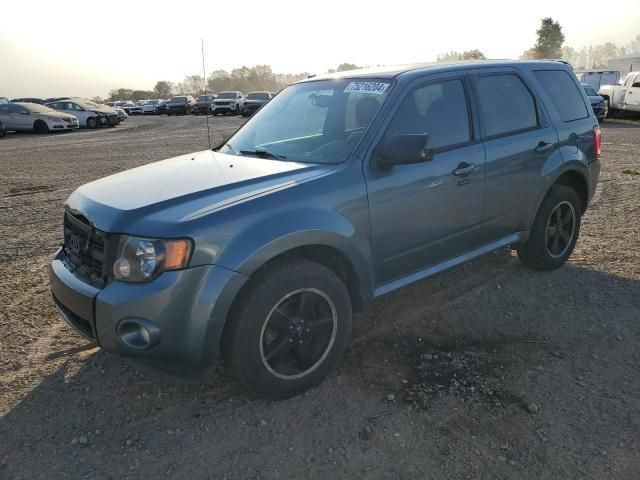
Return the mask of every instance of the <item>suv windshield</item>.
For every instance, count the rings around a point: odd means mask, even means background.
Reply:
[[[185,96],[176,96],[178,97],[173,97],[171,100],[172,103],[187,103],[187,97]]]
[[[217,97],[217,99],[235,99],[237,96],[236,92],[221,92]]]
[[[197,97],[197,101],[200,102],[204,102],[211,101],[215,98],[211,95],[201,95]]]
[[[269,100],[269,94],[266,92],[253,92],[248,94],[247,99],[250,100]]]
[[[254,155],[263,158],[277,158],[300,162],[333,164],[343,162],[357,145],[389,94],[390,82],[372,79],[355,81],[347,79],[304,82],[287,87],[261,109],[220,149],[222,153]]]

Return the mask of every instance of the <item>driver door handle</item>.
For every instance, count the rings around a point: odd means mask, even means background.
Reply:
[[[475,171],[476,169],[476,164],[474,163],[461,162],[457,167],[452,173],[453,175],[460,176],[469,174]]]

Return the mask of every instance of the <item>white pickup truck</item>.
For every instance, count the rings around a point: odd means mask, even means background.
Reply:
[[[613,110],[623,110],[640,113],[640,72],[630,72],[626,77],[622,85],[602,85],[598,91],[598,94],[603,97],[606,107],[607,115]]]

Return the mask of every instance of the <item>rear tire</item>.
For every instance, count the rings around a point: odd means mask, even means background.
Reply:
[[[224,338],[223,353],[236,377],[243,386],[255,394],[272,398],[288,398],[302,393],[319,384],[337,365],[347,345],[351,329],[352,315],[351,300],[345,285],[334,272],[319,264],[305,260],[287,260],[277,262],[254,279],[231,314]]]
[[[517,246],[516,250],[521,261],[530,268],[541,271],[549,271],[557,269],[565,263],[572,253],[578,238],[582,213],[581,203],[575,190],[567,186],[561,185],[553,185],[541,205],[536,216],[527,242]]]
[[[49,132],[49,128],[46,122],[42,120],[36,120],[34,123],[34,131],[38,133],[47,133]]]
[[[98,124],[97,120],[95,117],[91,117],[87,119],[87,127],[91,129],[93,129],[97,128]]]
[[[607,118],[609,117],[610,109],[609,100],[610,99],[606,98],[603,100],[604,104],[604,111],[602,115],[602,119]]]

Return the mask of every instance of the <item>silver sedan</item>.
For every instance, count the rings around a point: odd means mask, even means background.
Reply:
[[[72,115],[56,111],[43,105],[31,103],[20,103],[0,104],[0,121],[3,123],[6,130],[21,131],[34,131],[40,133],[44,133],[52,131],[64,131],[73,130],[79,128],[78,119]]]

